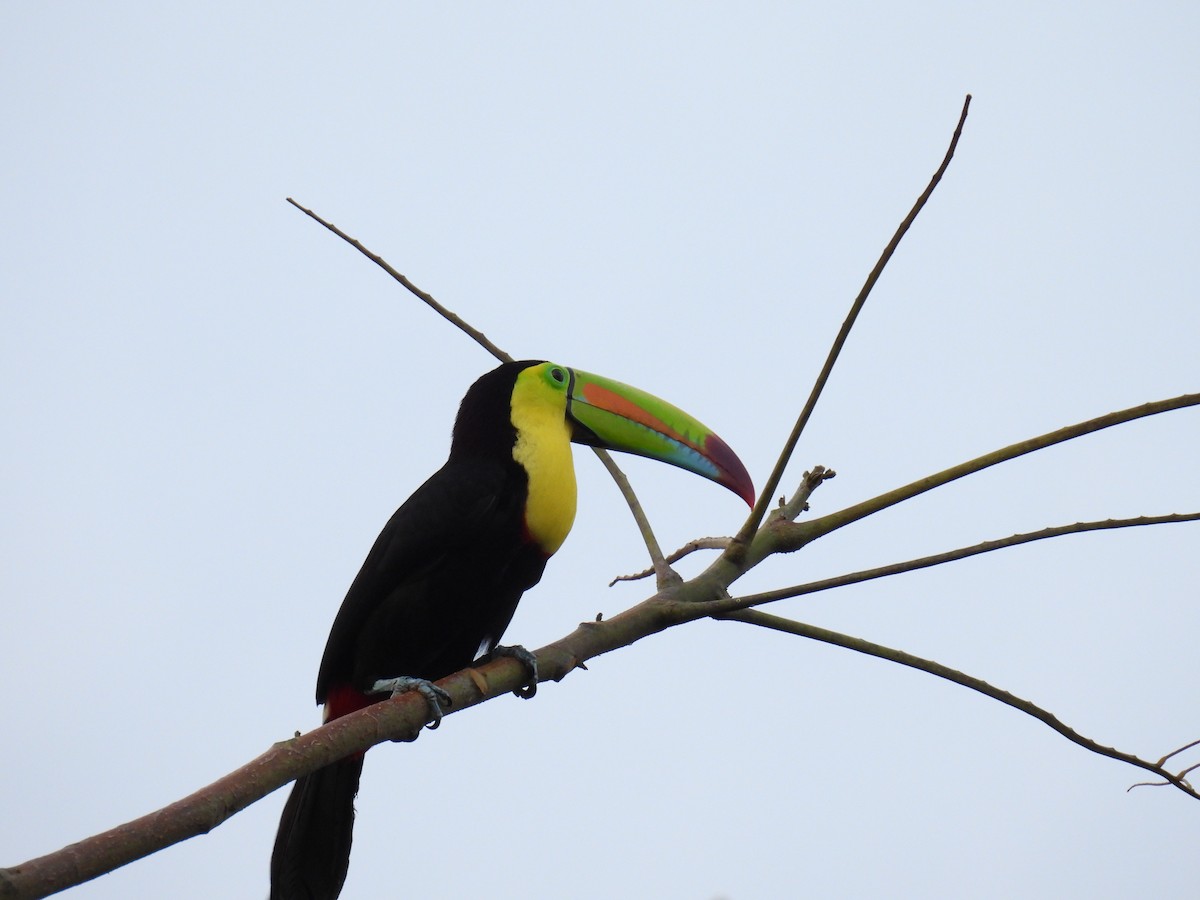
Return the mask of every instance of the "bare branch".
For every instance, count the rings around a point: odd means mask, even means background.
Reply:
[[[1192,393],[1117,411],[1016,443],[928,476],[850,507],[800,524],[786,525],[776,529],[768,551],[773,552],[798,549],[817,538],[889,507],[968,475],[1029,453],[1111,427],[1161,413],[1200,405],[1200,393]]]
[[[699,550],[709,549],[724,550],[729,544],[732,538],[715,536],[695,539],[689,542],[665,557],[666,564],[672,564]],[[656,573],[652,567],[636,573],[615,576],[607,585],[612,588],[617,582],[641,580]]]
[[[1158,760],[1158,765],[1165,765],[1166,761],[1171,758],[1194,747],[1200,746],[1200,739],[1189,743],[1178,749],[1167,754]],[[1190,771],[1196,768],[1196,766],[1194,766],[1184,771]]]
[[[249,763],[212,784],[164,808],[41,857],[0,871],[0,900],[31,900],[49,895],[97,877],[175,843],[208,832],[239,811],[300,776],[385,741],[411,741],[418,735],[429,713],[425,701],[414,693],[392,698],[334,720],[307,733],[279,743]],[[657,596],[602,622],[583,622],[571,634],[537,651],[540,681],[558,681],[590,659],[668,628],[704,616],[698,607],[688,607]],[[452,696],[451,714],[506,695],[527,683],[528,675],[523,663],[505,656],[474,669],[463,670],[437,682]]]
[[[1172,786],[1171,782],[1165,781],[1159,782],[1138,782],[1131,785],[1126,789],[1126,793],[1131,792],[1134,788],[1141,787]]]
[[[348,243],[381,268],[408,290],[449,322],[466,334],[496,358],[503,362],[508,362],[514,360],[509,354],[490,341],[486,336],[436,300],[433,296],[422,290],[380,256],[367,248],[356,239],[351,237],[336,226],[324,219],[314,212],[288,197],[287,202],[291,204]]]
[[[941,553],[820,580],[736,598],[732,602],[731,609],[743,609],[781,600],[809,594],[938,565],[1001,549],[1035,541],[1067,535],[1110,529],[1200,521],[1200,512],[1082,522],[1046,528],[1034,532],[1015,534],[1006,538],[987,541]]]
[[[650,572],[655,574],[658,588],[661,589],[669,584],[678,582],[680,578],[665,561],[659,544],[647,517],[626,476],[617,466],[608,453],[602,449],[593,447],[593,451],[609,471],[629,506],[650,556],[652,564]]]
[[[717,617],[746,623],[820,641],[923,671],[976,691],[1037,719],[1071,741],[1094,753],[1150,771],[1193,798],[1200,799],[1200,794],[1184,778],[1189,769],[1178,775],[1167,771],[1162,765],[1110,747],[1106,747],[1082,735],[1039,706],[993,686],[979,679],[930,660],[868,641],[815,626],[771,615],[758,610],[742,610]]]
[[[769,515],[768,521],[793,521],[802,513],[809,509],[807,501],[819,486],[826,481],[836,477],[836,472],[818,464],[812,470],[805,472],[795,493],[785,502],[781,500],[781,505]]]
[[[762,491],[750,514],[726,552],[731,562],[740,562],[753,535],[762,521],[772,497],[780,483],[785,469],[803,432],[853,326],[869,295],[902,240],[940,182],[953,157],[960,138],[972,97],[968,94],[965,99],[955,131],[943,160],[926,188],[896,231],[868,276],[845,319],[806,402]]]

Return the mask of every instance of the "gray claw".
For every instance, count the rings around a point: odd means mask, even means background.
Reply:
[[[375,682],[370,693],[380,693],[389,692],[392,697],[409,692],[417,692],[426,700],[429,707],[429,717],[425,725],[431,730],[436,729],[441,723],[444,713],[443,707],[452,706],[452,698],[446,691],[426,679],[409,676],[400,676],[394,678],[382,679]]]
[[[498,645],[490,652],[492,657],[510,657],[518,660],[525,666],[530,675],[528,681],[521,687],[512,692],[523,699],[530,699],[536,695],[539,678],[539,670],[536,656],[521,645],[503,646]]]

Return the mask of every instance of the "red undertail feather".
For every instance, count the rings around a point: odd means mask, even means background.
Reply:
[[[327,693],[324,710],[323,722],[328,722],[362,709],[383,698],[383,695],[370,696],[366,695],[347,684],[336,684],[331,686]]]

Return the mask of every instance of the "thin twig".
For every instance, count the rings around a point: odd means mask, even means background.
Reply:
[[[452,324],[468,335],[496,358],[503,362],[509,362],[513,360],[511,356],[488,339],[483,333],[466,322],[456,314],[441,304],[432,296],[415,285],[404,275],[395,269],[380,256],[366,247],[360,242],[314,212],[288,197],[286,201],[348,243],[385,271],[394,279]]]
[[[789,527],[796,540],[795,549],[824,535],[889,507],[973,473],[1044,448],[1118,425],[1166,412],[1200,405],[1200,393],[1191,393],[1113,412],[1016,443],[928,476],[836,512]],[[780,531],[785,537],[789,531]]]
[[[656,575],[658,589],[681,580],[664,559],[661,548],[648,519],[625,474],[617,466],[608,452],[600,448],[592,447],[594,452],[604,465],[622,493],[633,515],[651,559],[652,567],[650,571]]]
[[[1200,800],[1200,795],[1183,777],[1165,770],[1161,765],[1098,743],[1080,734],[1049,712],[1034,704],[976,678],[938,663],[892,648],[815,626],[771,615],[758,610],[742,610],[718,617],[742,622],[824,642],[923,671],[976,691],[1037,719],[1071,741],[1090,751],[1152,772],[1190,796]]]
[[[1187,744],[1180,748],[1165,755],[1158,761],[1158,765],[1165,765],[1166,761],[1172,757],[1184,752],[1194,747],[1200,746],[1200,739]],[[1185,772],[1195,768],[1195,765]]]
[[[779,457],[750,514],[726,552],[727,558],[734,563],[740,562],[753,535],[762,521],[772,496],[778,487],[800,437],[809,420],[850,331],[873,288],[905,235],[941,180],[953,157],[968,113],[971,97],[968,93],[965,99],[958,122],[943,160],[926,188],[899,226],[864,283],[842,325],[806,402]]]
[[[734,598],[731,609],[745,609],[781,600],[819,592],[943,564],[1000,549],[1060,536],[1110,529],[1200,521],[1200,512],[1082,522],[1046,528],[1034,532],[1015,534],[1007,538],[992,540],[932,555],[770,591]]]
[[[694,539],[666,556],[664,562],[668,564],[672,564],[699,550],[724,550],[731,541],[731,537],[706,537]],[[607,586],[611,587],[619,582],[640,580],[655,574],[655,568],[649,568],[638,572],[614,577]]]

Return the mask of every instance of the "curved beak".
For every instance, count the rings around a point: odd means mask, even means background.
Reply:
[[[755,499],[754,487],[745,467],[729,446],[709,428],[678,408],[639,389],[599,376],[569,368],[570,378],[567,394],[567,417],[572,426],[572,440],[577,443],[622,451],[661,461],[693,472],[727,487],[752,506]]]

